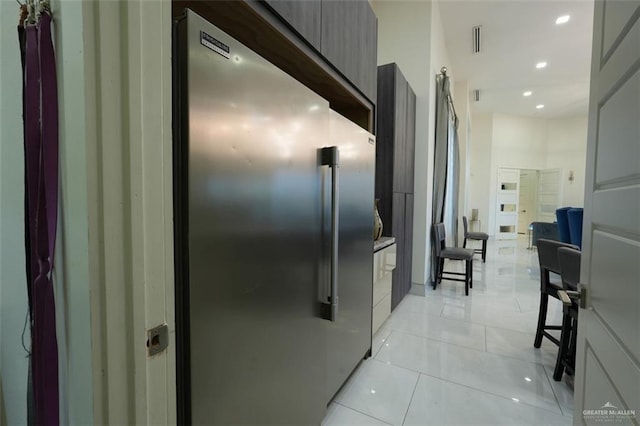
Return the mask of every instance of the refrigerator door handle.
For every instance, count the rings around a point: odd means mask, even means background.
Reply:
[[[339,219],[339,151],[337,146],[321,148],[321,165],[331,167],[331,229],[330,292],[327,302],[323,303],[322,316],[325,319],[335,322],[337,318],[339,302],[338,293],[338,241]]]

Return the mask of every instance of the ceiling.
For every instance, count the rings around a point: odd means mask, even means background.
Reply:
[[[470,90],[480,89],[480,102],[470,101],[474,111],[503,113],[548,118],[586,114],[588,110],[589,82],[593,17],[593,2],[589,0],[559,1],[539,0],[467,1],[445,0],[439,3],[441,15],[452,73],[456,81],[468,80]],[[472,54],[472,27],[482,25],[482,47],[480,53]],[[555,25],[555,19],[562,15],[570,15],[570,21],[562,25]],[[536,69],[536,63],[547,61],[547,68]],[[528,90],[533,92],[531,96],[525,98],[522,93]],[[535,109],[538,104],[544,104],[544,109]]]

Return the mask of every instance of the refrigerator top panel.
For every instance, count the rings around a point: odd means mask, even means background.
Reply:
[[[326,408],[324,401],[325,357],[325,322],[318,313],[322,240],[319,148],[326,145],[329,132],[329,108],[325,100],[193,12],[188,11],[186,20],[178,25],[178,49],[185,58],[180,64],[185,78],[179,96],[184,104],[183,135],[180,165],[184,193],[188,257],[188,282],[178,289],[183,295],[188,334],[184,371],[189,371],[190,414],[193,424],[312,424],[321,422]]]

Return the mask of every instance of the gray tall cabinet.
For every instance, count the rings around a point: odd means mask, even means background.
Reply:
[[[396,63],[378,66],[377,89],[377,131],[376,154],[376,198],[380,199],[379,210],[384,226],[383,235],[396,237],[397,257],[396,268],[393,273],[391,306],[393,310],[411,288],[412,253],[413,233],[415,128],[416,112],[416,96]]]

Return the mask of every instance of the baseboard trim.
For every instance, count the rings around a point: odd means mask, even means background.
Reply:
[[[411,288],[409,292],[409,294],[411,294],[419,296],[425,296],[426,294],[426,285],[417,283],[412,283]]]

